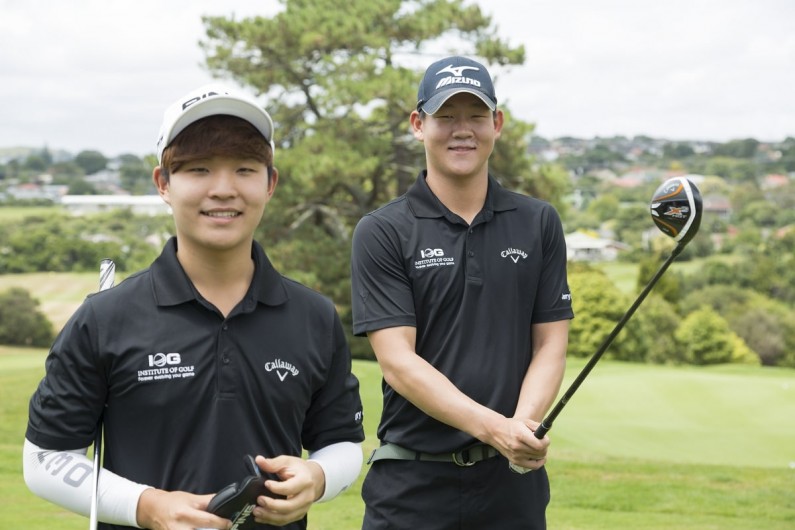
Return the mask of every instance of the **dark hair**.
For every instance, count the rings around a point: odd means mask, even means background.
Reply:
[[[254,126],[244,119],[229,115],[213,115],[196,121],[179,133],[163,152],[161,166],[163,174],[167,180],[171,173],[177,171],[185,163],[214,156],[223,156],[249,158],[262,162],[267,166],[269,179],[271,177],[273,166],[273,152],[270,144]]]

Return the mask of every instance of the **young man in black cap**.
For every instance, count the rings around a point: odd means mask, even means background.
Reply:
[[[104,467],[100,472],[98,518],[103,529],[139,527],[158,529],[229,528],[230,521],[205,511],[214,493],[252,473],[246,466],[245,455],[255,455],[258,467],[273,478],[263,482],[273,496],[259,496],[253,512],[258,528],[277,526],[306,529],[306,514],[313,502],[331,499],[353,483],[361,470],[362,409],[345,334],[332,301],[278,274],[253,236],[279,180],[273,164],[273,125],[270,117],[253,98],[219,86],[204,86],[180,99],[166,111],[157,146],[159,163],[152,176],[160,194],[173,210],[176,233],[149,268],[132,276],[114,288],[91,295],[75,313],[54,342],[46,363],[46,374],[32,398],[24,452],[24,477],[32,492],[80,514],[89,514],[92,462],[85,456],[101,420],[104,425]],[[301,458],[305,447],[310,458]]]
[[[444,529],[545,529],[545,509],[549,499],[549,485],[544,466],[549,438],[536,439],[533,432],[555,398],[563,378],[569,321],[573,316],[566,274],[566,251],[560,219],[550,204],[505,190],[488,171],[488,161],[504,122],[488,71],[482,64],[464,57],[448,57],[429,66],[420,85],[417,106],[409,118],[415,138],[424,143],[427,167],[407,193],[361,219],[353,235],[352,286],[354,333],[368,336],[384,375],[384,407],[378,434],[382,445],[372,455],[362,494],[366,507],[363,529],[401,528]]]

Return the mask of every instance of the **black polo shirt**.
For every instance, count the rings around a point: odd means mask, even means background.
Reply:
[[[512,416],[517,405],[520,388],[532,356],[531,325],[573,318],[566,272],[566,247],[559,215],[549,203],[505,190],[490,176],[485,205],[470,225],[443,205],[429,189],[423,172],[407,193],[361,219],[353,235],[352,262],[352,293],[354,333],[360,336],[379,329],[400,326],[417,327],[416,352],[450,379],[460,390],[478,402],[507,416]],[[437,453],[456,450],[476,441],[467,434],[432,419],[384,384],[384,408],[378,432],[379,439],[420,451]]]
[[[211,493],[243,477],[243,454],[301,456],[303,447],[312,451],[340,441],[363,441],[362,407],[343,329],[332,301],[279,274],[272,266],[259,243],[252,246],[255,274],[244,300],[225,318],[196,291],[176,258],[176,240],[172,238],[150,268],[131,276],[114,288],[90,296],[75,313],[55,340],[46,362],[46,374],[30,402],[27,438],[43,448],[65,450],[90,446],[104,404],[105,439],[104,466],[128,479],[168,490]]]

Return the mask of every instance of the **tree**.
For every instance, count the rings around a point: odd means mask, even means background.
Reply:
[[[735,343],[734,338],[727,321],[708,306],[703,306],[688,315],[680,325],[675,333],[675,337],[680,349],[682,359],[688,364],[705,365],[727,363],[732,360]]]
[[[280,187],[258,236],[279,254],[285,272],[325,283],[309,284],[334,298],[344,315],[351,296],[348,290],[350,235],[360,217],[407,190],[424,164],[424,151],[409,130],[408,117],[415,105],[416,91],[424,67],[443,54],[458,53],[480,57],[485,64],[504,66],[524,63],[524,47],[513,47],[499,38],[490,18],[475,5],[467,5],[461,0],[349,0],[342,10],[334,0],[283,0],[284,10],[271,18],[260,17],[232,20],[220,17],[204,17],[207,38],[202,43],[208,69],[218,77],[228,77],[267,96],[267,109],[275,121],[276,163],[280,172]],[[489,169],[509,188],[525,191],[561,207],[567,184],[565,172],[553,166],[535,166],[527,150],[532,125],[508,119]],[[441,37],[455,36],[458,49],[440,51]],[[310,238],[304,242],[291,241],[297,235]]]
[[[88,150],[84,150],[77,154],[74,161],[78,166],[82,168],[86,175],[91,175],[107,167],[107,158],[98,151]]]
[[[736,321],[734,328],[739,336],[743,337],[748,346],[756,352],[763,365],[772,366],[779,365],[779,361],[786,355],[787,347],[785,336],[785,329],[780,320],[777,316],[761,307],[748,308],[744,316]]]
[[[613,219],[620,206],[618,198],[613,195],[605,194],[600,194],[589,203],[587,207],[587,211],[595,216],[599,222],[604,222]]]
[[[72,180],[71,184],[69,185],[68,192],[71,195],[96,195],[97,191],[94,185],[82,178]]]
[[[680,282],[680,275],[674,272],[669,270],[657,282],[654,287],[654,292],[675,307],[679,302],[681,289]],[[659,269],[664,260],[660,253],[655,253],[643,257],[640,261],[636,289],[639,294]]]
[[[46,170],[48,166],[47,160],[39,153],[32,153],[25,159],[24,166],[25,169],[33,172],[40,173]]]
[[[728,142],[714,146],[713,153],[718,156],[724,156],[736,158],[744,158],[749,159],[753,157],[757,152],[759,144],[758,140],[751,138],[738,140],[732,140]]]
[[[675,335],[677,329],[680,323],[680,318],[674,305],[658,294],[652,291],[637,311],[634,318],[638,320],[642,333],[649,338],[645,357],[648,362],[659,364],[674,364],[681,361]]]
[[[26,290],[18,287],[14,287],[0,293],[0,344],[36,347],[47,347],[54,338],[54,332],[52,324],[38,309],[38,301],[32,298]]]
[[[569,285],[572,295],[572,301],[575,317],[570,324],[568,354],[576,357],[589,357],[599,348],[629,307],[629,302],[616,288],[603,272],[579,264],[570,268],[569,277]],[[605,353],[603,357],[631,361],[644,361],[648,350],[648,336],[641,332],[641,327],[638,321],[634,319],[627,323]]]
[[[663,157],[671,159],[685,159],[695,155],[694,149],[688,143],[680,142],[672,142],[670,143],[666,143],[663,147]]]
[[[139,158],[132,155],[125,155],[119,158],[121,165],[119,170],[121,181],[121,187],[133,194],[137,195],[154,193],[156,191],[152,179],[152,171],[153,167]]]

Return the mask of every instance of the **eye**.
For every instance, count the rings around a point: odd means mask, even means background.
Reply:
[[[265,171],[266,170],[265,165],[257,161],[247,161],[238,166],[237,172],[244,175],[255,175]]]

